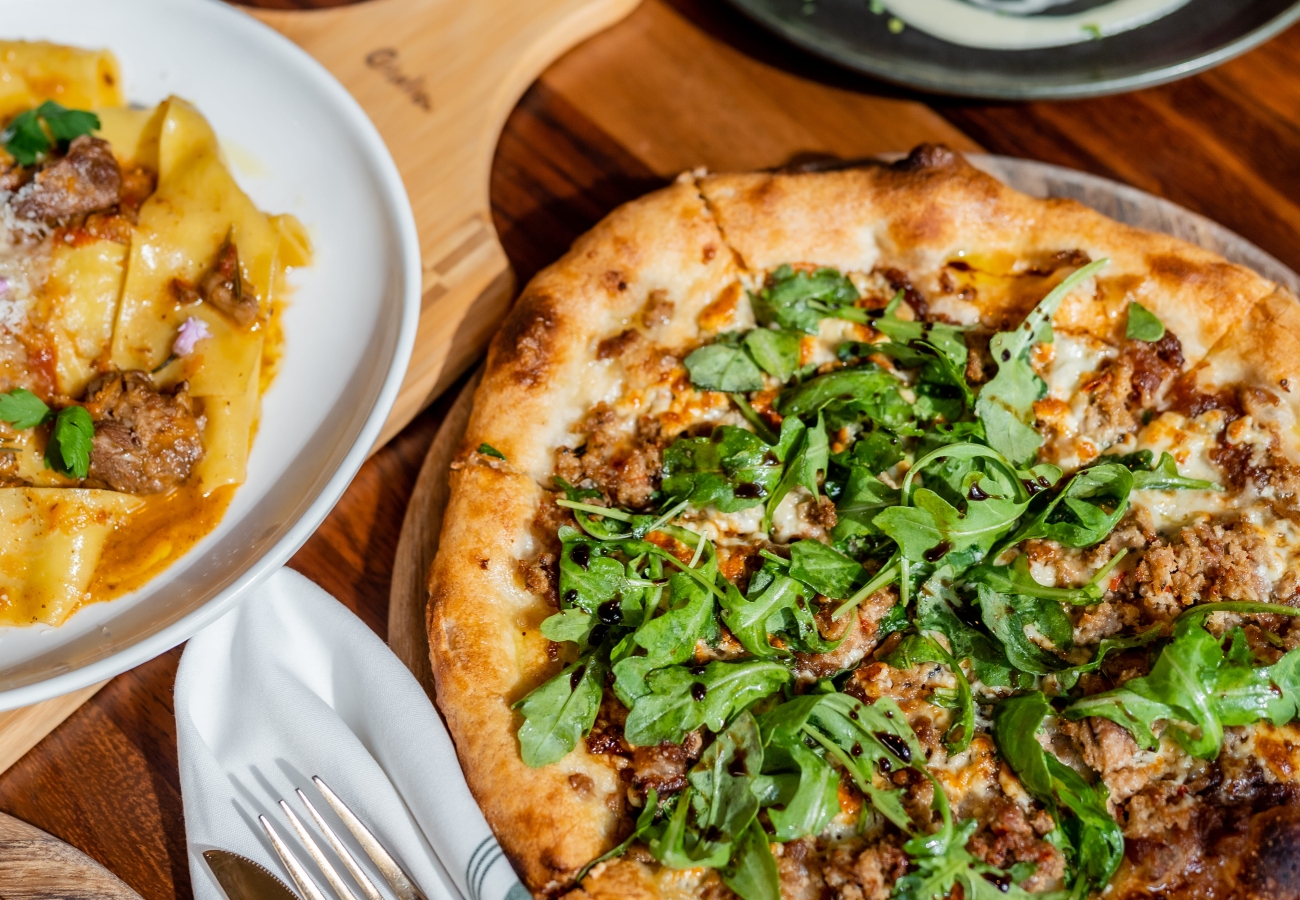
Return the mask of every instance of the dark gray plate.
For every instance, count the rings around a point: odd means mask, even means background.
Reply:
[[[867,0],[817,0],[810,6],[803,0],[728,0],[752,19],[806,50],[857,71],[913,88],[954,95],[1002,99],[1076,98],[1131,90],[1170,81],[1217,65],[1269,39],[1300,18],[1300,3],[1295,0],[1196,0],[1152,24],[1111,37],[1063,47],[1032,50],[984,50],[953,45],[911,28],[894,35],[888,29],[889,16],[870,13]],[[1081,0],[1063,10],[1085,9],[1097,3]]]

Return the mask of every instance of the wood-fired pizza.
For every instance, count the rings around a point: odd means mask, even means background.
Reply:
[[[1019,195],[946,149],[929,146],[898,162],[814,173],[692,175],[614,212],[529,284],[491,349],[460,454],[431,585],[429,632],[438,696],[474,796],[527,885],[539,896],[807,898],[1198,897],[1300,897],[1300,303],[1284,288],[1191,244],[1118,224],[1072,201]]]

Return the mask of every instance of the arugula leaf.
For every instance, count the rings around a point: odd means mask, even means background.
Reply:
[[[836,503],[837,522],[832,535],[837,542],[848,538],[881,533],[874,523],[875,516],[887,508],[898,505],[901,492],[888,486],[863,466],[850,466],[848,479]]]
[[[964,337],[967,327],[935,322],[907,321],[897,318],[897,311],[903,299],[903,292],[899,291],[892,299],[881,317],[872,322],[872,326],[889,337],[891,341],[903,344],[922,342],[930,345],[944,358],[959,370],[964,369],[967,363],[968,353]]]
[[[860,466],[866,469],[868,473],[877,475],[891,468],[906,457],[899,436],[882,429],[876,429],[859,437],[847,454],[840,454],[841,464],[847,467]]]
[[[904,849],[912,859],[915,869],[896,881],[891,900],[939,900],[950,896],[959,884],[966,900],[1028,900],[1033,896],[1012,882],[1006,873],[982,862],[964,847],[979,825],[975,819],[968,819],[959,824],[949,823],[933,834],[918,834],[904,844]]]
[[[781,900],[779,873],[769,845],[769,837],[756,819],[741,835],[728,863],[720,869],[720,875],[725,884],[743,900]]]
[[[613,600],[621,600],[620,613],[630,600],[632,604],[638,604],[650,582],[630,577],[624,564],[610,555],[619,549],[617,544],[595,541],[570,528],[561,531],[560,580],[559,590],[561,602],[567,608],[577,608],[595,616],[601,605]]]
[[[1127,549],[1122,549],[1095,573],[1088,583],[1078,588],[1059,588],[1038,583],[1030,571],[1028,557],[1022,554],[1014,559],[1011,564],[1000,566],[985,563],[968,570],[965,577],[967,582],[984,584],[1000,593],[1056,600],[1077,605],[1088,605],[1098,603],[1104,596],[1107,582],[1112,571],[1127,554]]]
[[[1032,679],[1013,667],[1000,647],[987,635],[962,621],[954,610],[962,604],[951,584],[955,576],[951,566],[946,565],[941,567],[922,585],[917,597],[916,627],[923,632],[934,632],[942,635],[947,639],[952,655],[959,660],[969,659],[976,678],[989,687],[1023,688],[1032,685]]]
[[[875,527],[896,541],[905,560],[934,562],[951,552],[973,547],[985,552],[1014,526],[1029,504],[1023,487],[1010,479],[994,477],[971,467],[970,460],[989,459],[1005,465],[996,452],[981,445],[965,443],[941,447],[918,460],[909,471],[901,488],[902,504],[881,511],[873,520]],[[914,477],[931,463],[944,459],[964,462],[949,472],[960,479],[957,492],[968,498],[961,511],[933,490],[926,488],[912,489]]]
[[[778,437],[764,419],[753,407],[743,393],[731,393],[730,396],[744,419],[751,425],[757,435],[770,444],[778,443]]]
[[[768,634],[776,634],[785,629],[786,623],[782,614],[807,603],[809,597],[801,583],[769,567],[770,563],[751,581],[748,599],[730,605],[722,614],[722,619],[734,636],[749,653],[761,658],[770,658],[787,654],[770,643]]]
[[[698,509],[713,505],[721,512],[728,513],[759,505],[770,495],[781,478],[783,467],[772,447],[755,434],[743,428],[723,425],[715,428],[711,436],[678,439],[664,451],[662,491],[675,501],[685,500]]]
[[[1146,630],[1135,635],[1105,638],[1100,641],[1094,656],[1090,661],[1058,672],[1055,676],[1060,690],[1067,691],[1074,687],[1081,675],[1099,670],[1107,655],[1112,652],[1146,646],[1161,638],[1164,630],[1161,625],[1154,625]]]
[[[705,843],[717,846],[729,846],[741,835],[756,816],[759,808],[758,798],[751,788],[752,781],[761,771],[763,759],[763,746],[757,722],[746,710],[708,746],[688,775],[688,780],[694,791],[692,799],[697,815],[696,823]]]
[[[635,699],[625,724],[624,737],[634,746],[652,746],[664,740],[680,744],[688,733],[702,726],[719,733],[725,722],[748,705],[772,693],[789,682],[792,676],[781,663],[759,659],[733,663],[714,661],[702,667],[669,666],[651,671],[645,677],[646,693]]]
[[[1221,750],[1224,727],[1249,724],[1266,718],[1278,725],[1290,719],[1300,702],[1300,693],[1296,693],[1295,667],[1300,663],[1300,651],[1291,651],[1272,667],[1256,667],[1240,629],[1230,636],[1231,650],[1226,655],[1219,641],[1200,624],[1200,616],[1177,620],[1173,639],[1166,645],[1147,676],[1132,679],[1116,689],[1086,697],[1066,708],[1062,714],[1075,719],[1087,716],[1105,717],[1127,729],[1141,747],[1154,750],[1158,745],[1153,724],[1163,720],[1169,725],[1173,737],[1190,755],[1213,760]],[[1275,668],[1281,680],[1272,677]]]
[[[16,388],[8,392],[0,395],[0,420],[9,423],[19,430],[26,430],[44,423],[51,414],[50,408],[37,396],[24,388]]]
[[[920,633],[914,633],[906,636],[884,661],[895,668],[908,669],[925,662],[937,662],[946,665],[953,674],[958,686],[951,703],[943,703],[944,699],[937,694],[932,695],[930,702],[960,710],[960,714],[952,724],[945,736],[945,744],[950,756],[966,751],[975,732],[975,719],[974,700],[970,684],[958,661],[936,641]]]
[[[821,416],[813,427],[805,427],[796,416],[787,416],[783,421],[780,441],[776,449],[778,457],[787,460],[783,475],[766,502],[764,526],[768,526],[775,511],[787,494],[797,486],[804,486],[816,498],[819,494],[819,480],[825,473],[829,464],[829,442]],[[782,447],[788,448],[783,454]]]
[[[503,460],[504,462],[507,458],[502,452],[486,443],[481,443],[477,450],[479,454]]]
[[[792,331],[761,328],[754,328],[746,334],[743,340],[743,345],[757,365],[781,383],[788,381],[799,368],[801,341],[800,335]]]
[[[584,645],[596,622],[595,617],[579,609],[567,609],[550,616],[542,622],[539,630],[545,638],[557,642],[572,642]]]
[[[976,404],[976,413],[984,425],[989,445],[1015,464],[1024,464],[1033,459],[1043,440],[1034,427],[1033,403],[1045,396],[1047,386],[1034,371],[1030,362],[1030,352],[1035,343],[1052,341],[1051,320],[1067,295],[1109,262],[1103,259],[1090,263],[1068,276],[1041,301],[1017,329],[996,334],[990,342],[990,351],[998,367],[997,373],[980,391]]]
[[[679,572],[669,578],[670,597],[668,609],[660,616],[649,619],[636,630],[633,641],[646,650],[649,658],[661,665],[683,662],[692,657],[698,641],[715,642],[720,635],[714,617],[715,607],[714,596],[689,575]]]
[[[815,540],[804,539],[790,545],[790,576],[808,585],[821,594],[834,599],[845,599],[852,595],[855,587],[865,574],[864,569],[859,563],[830,546]]]
[[[785,416],[809,415],[821,411],[836,424],[849,424],[867,419],[886,429],[896,431],[908,429],[913,418],[912,406],[898,392],[901,382],[893,375],[873,364],[857,368],[836,370],[786,389],[777,400],[776,407]]]
[[[799,330],[812,334],[817,333],[821,319],[844,307],[851,307],[859,298],[859,293],[849,280],[835,269],[821,268],[812,273],[794,269],[788,265],[782,265],[772,272],[765,287],[756,295],[751,294],[751,304],[756,318],[760,325],[777,324],[784,328]]]
[[[1072,631],[1069,620],[1055,601],[1038,598],[1005,596],[982,584],[978,588],[979,603],[984,624],[1002,644],[1007,659],[1019,670],[1038,675],[1047,675],[1070,668],[1068,663],[1030,640],[1025,633],[1025,626],[1032,624],[1062,650],[1070,649]],[[1056,642],[1064,638],[1064,644]]]
[[[1067,840],[1067,857],[1085,890],[1100,889],[1110,881],[1123,858],[1124,842],[1122,831],[1107,809],[1107,791],[1103,782],[1091,787],[1076,771],[1045,751],[1037,737],[1045,719],[1056,714],[1044,694],[1037,691],[1003,701],[995,709],[993,721],[994,739],[1003,758],[1017,774],[1026,789],[1047,806]]]
[[[84,480],[88,475],[94,432],[94,424],[88,412],[82,407],[73,405],[60,410],[56,418],[45,452],[46,466],[65,476]]]
[[[1158,463],[1147,470],[1134,470],[1134,490],[1207,490],[1222,491],[1222,486],[1214,482],[1182,476],[1178,471],[1174,457],[1169,452],[1163,452]]]
[[[728,628],[747,651],[763,659],[788,655],[788,650],[816,653],[828,652],[838,646],[841,641],[828,641],[821,637],[810,603],[814,592],[781,570],[780,566],[770,560],[752,577],[747,599],[732,598],[722,616]],[[769,641],[769,635],[782,635],[787,650],[778,649]]]
[[[717,867],[724,882],[744,900],[781,900],[776,865],[768,846],[768,837],[756,820],[759,804],[754,786],[763,761],[763,746],[754,717],[744,712],[707,749],[688,775],[689,786],[681,793],[669,822],[647,828],[649,852],[668,868],[688,869],[703,866]]]
[[[840,810],[838,793],[839,775],[825,759],[806,746],[800,732],[782,729],[771,735],[769,747],[764,766],[764,773],[798,771],[796,786],[789,796],[776,798],[777,805],[769,808],[768,813],[776,841],[785,842],[809,835],[819,835]]]
[[[1126,329],[1126,337],[1131,340],[1139,340],[1145,342],[1156,342],[1162,339],[1166,332],[1165,326],[1155,314],[1137,302],[1130,302],[1128,309],[1128,319]]]
[[[535,768],[555,763],[572,751],[578,739],[590,731],[599,709],[604,679],[604,664],[596,655],[586,655],[513,705],[525,719],[518,732],[521,756],[526,765]]]
[[[761,390],[763,386],[762,374],[758,366],[742,347],[729,341],[720,340],[714,343],[699,347],[686,357],[684,362],[693,385],[699,389],[730,392],[745,392]]]
[[[1135,477],[1125,466],[1112,463],[1084,469],[1075,474],[1061,491],[1049,500],[1030,518],[1022,522],[1019,528],[1005,544],[1010,546],[1029,539],[1048,538],[1072,548],[1089,547],[1105,539],[1127,511]]]
[[[99,118],[92,112],[69,109],[51,100],[47,100],[38,107],[24,112],[15,117],[0,135],[0,142],[21,166],[35,165],[51,148],[51,141],[42,125],[42,121],[55,142],[63,146],[82,134],[89,134],[101,127]]]

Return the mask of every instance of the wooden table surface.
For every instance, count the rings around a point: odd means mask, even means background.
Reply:
[[[629,19],[579,47],[549,68],[521,100],[506,124],[493,167],[491,195],[496,225],[521,282],[561,254],[571,241],[616,205],[663,183],[679,170],[704,165],[717,170],[769,167],[826,157],[852,158],[909,148],[922,140],[1045,160],[1121,180],[1212,217],[1300,270],[1300,81],[1300,28],[1207,74],[1139,93],[1087,101],[995,104],[920,97],[846,73],[778,43],[716,0],[647,0]],[[0,778],[0,808],[66,840],[100,861],[150,900],[191,897],[177,763],[172,694],[179,647],[117,678]],[[291,562],[384,635],[392,562],[403,512],[419,467],[449,399],[428,410],[366,464],[332,515]],[[256,0],[263,6],[338,5],[338,0]]]

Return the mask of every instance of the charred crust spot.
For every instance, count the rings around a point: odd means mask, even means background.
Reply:
[[[628,283],[622,273],[616,270],[608,270],[603,274],[602,281],[604,286],[608,292],[613,293],[622,292],[628,289]]]
[[[559,319],[556,301],[547,294],[526,295],[507,319],[498,337],[496,346],[500,364],[511,373],[515,381],[525,387],[533,387],[543,381],[552,357],[556,354],[555,337]]]
[[[1253,829],[1258,835],[1258,842],[1245,861],[1243,867],[1243,882],[1254,890],[1248,890],[1248,896],[1275,898],[1300,898],[1300,810],[1293,807],[1280,807],[1258,815],[1253,823]]]
[[[486,558],[482,557],[476,557],[476,562],[480,569],[485,571],[488,570],[490,564],[490,560]]]
[[[957,154],[949,148],[941,144],[925,143],[916,147],[904,158],[895,163],[893,167],[899,172],[912,172],[953,167],[957,164],[958,160]]]
[[[711,243],[704,246],[702,254],[702,259],[704,263],[709,263],[716,257],[717,251],[716,247]]]

